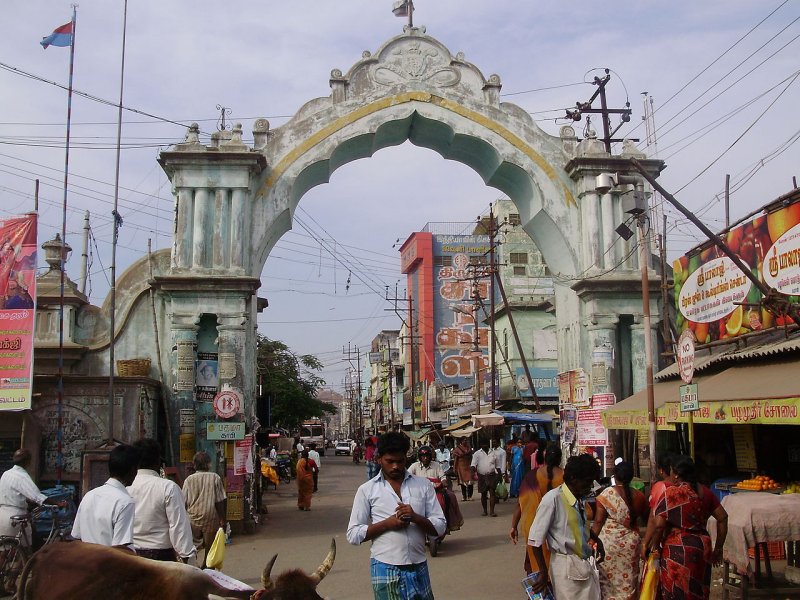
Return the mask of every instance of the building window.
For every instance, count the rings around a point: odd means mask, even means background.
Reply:
[[[445,255],[443,256],[433,256],[433,263],[435,267],[443,267],[452,266],[452,255]]]
[[[516,275],[526,275],[526,268],[523,266],[513,266],[513,274]]]
[[[516,226],[521,225],[521,221],[520,214],[518,213],[510,213],[508,216],[508,224]]]
[[[504,328],[503,333],[503,345],[505,358],[506,360],[509,358],[508,351],[508,330]]]
[[[528,254],[525,252],[511,252],[510,255],[510,263],[513,264],[524,264],[522,265],[528,264]]]

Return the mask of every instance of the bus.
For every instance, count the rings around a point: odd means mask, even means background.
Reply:
[[[309,443],[314,443],[318,452],[321,456],[325,456],[325,423],[320,419],[309,419],[304,421],[300,427],[299,435],[303,446],[307,447]]]

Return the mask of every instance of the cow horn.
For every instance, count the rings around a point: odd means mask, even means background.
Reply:
[[[322,563],[311,576],[311,578],[314,582],[316,587],[332,568],[336,555],[336,546],[335,539],[332,538],[329,552]]]
[[[270,580],[271,571],[277,558],[277,554],[272,557],[272,558],[267,564],[264,569],[261,580],[263,586],[266,591],[271,591],[274,587],[275,584]]]

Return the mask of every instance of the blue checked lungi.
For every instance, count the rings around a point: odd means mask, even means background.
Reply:
[[[399,566],[383,563],[371,558],[371,578],[375,600],[434,600],[427,563],[423,562],[415,565],[403,565]]]
[[[378,463],[371,461],[367,461],[367,479],[371,479],[376,476],[377,476],[380,470],[380,466]]]

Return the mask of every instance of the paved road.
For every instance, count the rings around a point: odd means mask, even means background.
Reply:
[[[265,496],[269,511],[255,535],[234,537],[234,543],[227,548],[224,572],[257,587],[262,568],[274,553],[279,554],[273,573],[298,567],[310,572],[323,560],[332,537],[337,541],[337,557],[333,569],[319,587],[320,594],[331,600],[372,600],[372,594],[369,578],[369,543],[356,547],[347,543],[345,533],[353,497],[357,488],[366,478],[366,466],[353,464],[349,457],[326,456],[322,459],[323,467],[320,474],[319,491],[314,497],[310,513],[296,510],[296,484],[280,485],[276,491],[270,489]],[[466,521],[463,528],[447,537],[436,558],[428,558],[434,592],[438,600],[502,598],[506,600],[525,597],[521,587],[523,547],[512,545],[507,536],[514,505],[512,501],[498,503],[498,518],[482,517],[478,498],[460,505]]]

